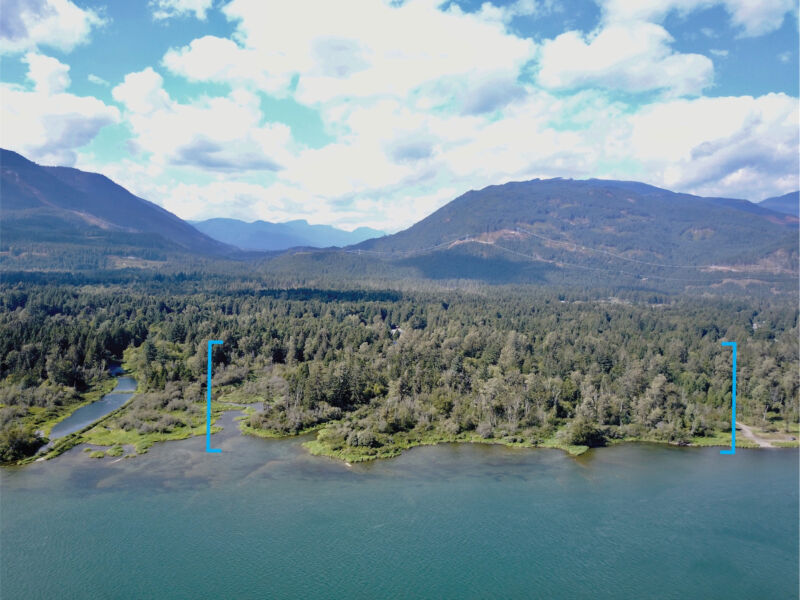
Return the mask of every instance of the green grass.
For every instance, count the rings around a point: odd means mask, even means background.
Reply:
[[[697,436],[691,438],[691,446],[705,447],[722,446],[731,447],[731,436],[730,432],[715,432],[714,435],[701,437]],[[737,448],[759,448],[758,444],[746,438],[742,434],[738,435],[736,444]]]
[[[123,456],[124,452],[124,448],[120,445],[115,445],[106,451],[106,455],[110,457],[118,457]]]
[[[313,455],[331,457],[351,463],[368,461],[397,456],[407,449],[423,445],[434,445],[440,443],[478,443],[504,445],[510,447],[559,449],[573,456],[580,456],[589,450],[590,446],[565,444],[557,434],[540,441],[522,440],[516,435],[515,439],[501,438],[491,438],[485,439],[473,432],[465,432],[453,435],[435,431],[420,435],[416,432],[398,433],[393,436],[393,443],[375,448],[352,447],[345,445],[332,445],[324,439],[324,435],[304,443],[304,447]],[[730,447],[731,437],[730,432],[717,432],[710,436],[691,438],[689,445],[700,447]],[[628,443],[642,443],[675,444],[664,440],[630,437],[616,440],[609,440],[609,445]],[[737,448],[758,448],[757,444],[739,435],[737,439]],[[248,434],[273,438],[282,436],[274,432],[265,433],[247,426]],[[800,440],[791,442],[772,442],[776,447],[800,447]]]
[[[265,398],[263,397],[247,394],[242,390],[237,388],[230,389],[227,385],[220,394],[218,392],[218,397],[221,402],[226,402],[242,404],[255,404],[264,402]]]
[[[731,443],[731,434],[728,432],[716,432],[710,436],[695,436],[691,438],[690,443],[693,446],[707,447],[716,446],[726,446],[730,447]]]
[[[205,423],[191,427],[181,427],[168,432],[155,432],[143,434],[133,430],[127,431],[120,429],[109,429],[99,425],[94,427],[82,435],[83,441],[94,445],[108,447],[128,445],[133,446],[137,454],[145,454],[154,443],[166,441],[185,439],[197,435],[204,435],[206,430]],[[212,433],[221,431],[221,427],[212,427]]]
[[[89,453],[89,457],[91,458],[98,459],[104,458],[106,454],[104,451],[96,450]]]
[[[294,434],[283,433],[276,430],[253,428],[247,420],[247,414],[236,419],[240,421],[239,426],[240,431],[245,435],[249,435],[266,439],[280,439],[301,436],[318,431],[326,425],[318,425],[304,429]]]
[[[800,447],[800,440],[796,440],[792,441],[775,441],[771,442],[774,446],[782,448],[796,448]]]
[[[196,416],[188,426],[178,427],[168,432],[153,432],[144,434],[134,430],[127,431],[114,426],[116,424],[104,419],[81,434],[82,441],[98,446],[111,447],[119,446],[121,455],[121,446],[129,445],[134,447],[136,454],[145,454],[154,443],[185,439],[199,435],[205,435],[206,431],[205,412],[200,416]],[[222,427],[214,426],[214,424],[222,412],[233,410],[241,410],[240,407],[221,402],[213,401],[212,406],[211,430],[212,434],[222,431]],[[178,417],[184,417],[185,413],[178,411],[161,411],[165,414],[172,414]],[[118,416],[122,413],[115,413],[108,414]]]
[[[588,451],[590,447],[565,444],[555,437],[539,442],[530,441],[515,435],[513,438],[484,438],[474,432],[464,432],[457,434],[448,434],[440,431],[418,432],[413,430],[409,432],[394,433],[392,443],[378,447],[365,447],[342,445],[332,445],[321,436],[304,443],[303,446],[313,455],[335,458],[349,463],[364,462],[380,459],[396,457],[406,450],[414,447],[444,443],[476,443],[521,448],[545,448],[562,450],[573,456],[578,456]]]
[[[589,446],[581,445],[574,445],[566,444],[558,440],[553,438],[546,440],[537,447],[557,449],[563,450],[572,456],[578,456],[587,452],[590,448]]]

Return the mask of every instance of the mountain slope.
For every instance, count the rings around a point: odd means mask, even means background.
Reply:
[[[797,221],[746,201],[699,197],[677,193],[636,182],[553,179],[511,183],[468,192],[403,232],[355,245],[347,251],[416,269],[422,276],[438,278],[473,278],[496,281],[541,281],[565,278],[578,282],[652,279],[682,281],[687,285],[759,274],[766,282],[771,276],[794,277],[797,272]]]
[[[2,198],[1,212],[3,245],[61,244],[102,248],[109,252],[124,249],[127,253],[136,249],[194,253],[205,255],[220,255],[232,252],[232,248],[208,237],[163,208],[135,196],[105,176],[64,167],[42,167],[11,151],[0,149],[0,187]]]
[[[800,191],[794,191],[781,196],[766,199],[759,203],[758,206],[774,211],[791,215],[795,217],[800,217]]]
[[[216,218],[203,221],[191,222],[198,230],[219,241],[249,250],[282,250],[294,247],[312,247],[321,248],[333,246],[348,246],[372,238],[383,236],[384,232],[365,227],[360,227],[351,232],[324,225],[310,225],[306,220],[297,220],[281,223],[275,223],[264,221],[257,221],[250,223],[235,219]]]

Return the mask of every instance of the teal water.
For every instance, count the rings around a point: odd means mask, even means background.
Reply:
[[[4,599],[69,598],[630,598],[779,599],[798,597],[798,454],[796,450],[741,450],[734,456],[720,456],[718,449],[684,449],[646,445],[626,445],[594,451],[577,460],[553,450],[517,450],[483,445],[445,445],[412,449],[397,459],[353,466],[308,455],[297,440],[264,440],[237,435],[228,413],[220,422],[226,427],[212,445],[222,447],[222,454],[205,454],[203,437],[157,445],[146,455],[132,459],[90,459],[78,448],[52,461],[2,471],[0,513],[0,596]]]
[[[80,430],[120,407],[133,396],[138,384],[132,377],[118,377],[115,389],[98,400],[76,410],[69,416],[55,425],[51,430],[49,437],[52,441]]]

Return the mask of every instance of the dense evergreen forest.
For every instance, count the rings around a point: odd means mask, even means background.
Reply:
[[[213,351],[215,394],[248,407],[242,430],[257,435],[290,435],[318,428],[312,450],[353,460],[392,455],[408,445],[446,440],[487,440],[526,445],[596,446],[627,438],[688,444],[730,431],[730,351],[720,346],[722,339],[739,342],[738,413],[747,422],[784,425],[798,421],[798,313],[795,299],[767,300],[656,297],[600,298],[576,292],[555,293],[541,288],[504,288],[404,290],[267,289],[231,280],[213,280],[201,291],[194,280],[178,277],[169,282],[83,284],[22,282],[3,284],[0,310],[0,459],[9,463],[30,456],[43,444],[50,426],[86,400],[86,393],[108,381],[107,365],[124,358],[140,384],[140,394],[103,426],[104,439],[165,439],[190,433],[203,422],[206,350],[209,338],[225,341]]]

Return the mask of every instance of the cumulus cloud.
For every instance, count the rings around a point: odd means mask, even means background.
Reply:
[[[27,78],[34,83],[34,89],[47,95],[65,91],[70,84],[70,79],[69,74],[70,67],[54,58],[40,54],[30,52],[24,56],[23,61],[28,64]]]
[[[701,98],[658,101],[633,110],[602,92],[590,90],[562,97],[531,88],[525,98],[505,108],[502,118],[490,120],[477,115],[424,113],[398,101],[386,100],[366,106],[350,106],[337,115],[343,128],[351,133],[321,149],[294,148],[267,183],[244,181],[242,172],[211,167],[219,178],[210,184],[172,184],[152,188],[152,172],[141,175],[138,192],[186,218],[203,218],[222,215],[273,220],[300,218],[345,226],[367,224],[393,231],[414,223],[464,191],[509,181],[553,176],[637,179],[676,190],[702,194],[752,198],[768,197],[797,186],[797,99],[779,93],[755,98]],[[214,154],[215,147],[192,147],[192,165],[201,166],[203,152]],[[137,139],[144,149],[158,148],[158,141]],[[151,168],[165,157],[158,155],[148,162]],[[170,165],[180,165],[182,160],[171,159]],[[171,126],[160,121],[158,128]]]
[[[79,45],[88,42],[92,29],[105,24],[104,19],[94,10],[80,8],[68,0],[4,0],[0,16],[0,53],[5,54],[23,52],[42,46],[46,46],[67,52]]]
[[[153,67],[129,74],[111,91],[131,132],[135,159],[97,169],[186,218],[221,216],[275,220],[299,218],[345,226],[365,224],[393,231],[411,224],[468,189],[515,180],[558,176],[638,179],[682,191],[760,198],[786,191],[797,178],[797,99],[778,94],[752,98],[697,98],[713,81],[713,65],[706,56],[675,52],[671,35],[658,22],[666,13],[647,0],[639,13],[632,2],[626,15],[609,0],[599,29],[589,34],[568,32],[538,45],[509,28],[513,17],[551,9],[544,3],[524,1],[502,8],[486,3],[473,13],[433,0],[282,3],[257,0],[235,0],[221,9],[236,27],[231,39],[209,35],[165,52],[161,67],[192,82],[221,82],[231,86],[228,93],[178,101],[166,91],[163,77]],[[260,93],[291,98],[316,110],[334,141],[319,149],[295,143],[288,126],[264,119]],[[621,100],[617,91],[652,92],[633,104]],[[699,4],[667,0],[670,7],[688,11]]]
[[[51,164],[71,165],[75,162],[77,149],[91,141],[104,126],[118,122],[120,113],[115,107],[107,105],[93,97],[81,97],[66,92],[69,82],[69,67],[54,58],[29,52],[24,59],[28,66],[27,78],[33,83],[33,90],[27,90],[23,86],[12,84],[0,84],[3,146],[13,149],[35,160]]]
[[[593,86],[636,92],[664,89],[675,95],[698,94],[713,81],[713,62],[703,55],[676,53],[668,46],[674,39],[662,26],[651,23],[633,22],[609,25],[586,37],[579,31],[566,32],[543,44],[540,54],[538,80],[544,87],[562,89]]]
[[[201,97],[185,105],[172,99],[163,87],[163,77],[150,67],[142,71],[126,75],[122,83],[112,89],[113,98],[125,106],[125,116],[133,132],[133,142],[137,150],[150,154],[152,162],[162,165],[181,165],[221,171],[278,170],[282,162],[290,160],[291,133],[288,126],[276,123],[262,123],[259,97],[253,93],[245,90],[235,90],[225,97]]]
[[[193,40],[190,44],[179,49],[169,49],[162,60],[164,66],[171,72],[182,76],[190,81],[221,82],[258,89],[280,95],[285,93],[291,82],[291,73],[277,74],[263,64],[256,50],[242,47],[230,39],[208,35]]]
[[[797,3],[792,0],[700,0],[600,0],[606,22],[645,21],[660,22],[670,13],[674,11],[686,15],[694,11],[722,4],[729,15],[733,26],[739,28],[742,36],[751,37],[762,35],[778,29],[782,24],[786,14],[797,10]]]
[[[163,20],[178,17],[184,17],[193,14],[195,18],[202,20],[207,19],[207,12],[212,6],[214,0],[152,0],[149,2],[154,20]]]
[[[534,42],[509,33],[501,19],[487,17],[486,12],[467,14],[453,4],[444,12],[434,0],[411,0],[400,5],[363,0],[342,3],[301,0],[289,3],[259,0],[234,0],[222,10],[237,26],[235,42],[209,36],[167,53],[163,63],[172,72],[195,80],[240,82],[245,80],[272,94],[286,94],[297,76],[296,100],[308,104],[317,104],[341,98],[365,98],[377,95],[404,97],[420,86],[452,77],[496,78],[515,79],[521,66],[533,58]]]
[[[752,198],[765,197],[779,190],[797,187],[798,126],[797,99],[783,94],[768,94],[755,98],[747,96],[676,100],[644,108],[630,119],[630,152],[641,160],[650,178],[670,188],[702,194]]]
[[[145,70],[126,75],[122,83],[113,88],[112,95],[115,100],[123,104],[135,115],[144,115],[168,109],[171,103],[169,96],[163,88],[163,78],[149,66]]]

